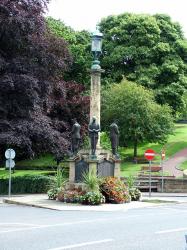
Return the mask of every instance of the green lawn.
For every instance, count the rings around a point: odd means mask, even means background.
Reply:
[[[121,165],[121,176],[124,177],[128,177],[132,175],[134,176],[135,175],[141,170],[141,166],[144,164],[134,164],[130,162],[123,162]]]
[[[168,141],[165,145],[164,145],[157,143],[145,143],[138,146],[138,154],[139,156],[143,156],[146,149],[151,148],[157,153],[160,154],[161,151],[164,146],[166,150],[166,159],[170,157],[179,151],[185,148],[187,148],[187,124],[176,124],[175,127],[174,134],[169,136]],[[122,148],[120,149],[120,153],[122,157],[122,161],[124,158],[124,161],[121,167],[121,175],[124,176],[134,175],[138,173],[140,171],[141,167],[145,165],[146,164],[135,164],[128,161],[125,159],[133,158],[133,149],[134,148],[131,147],[127,148]],[[159,165],[160,157],[160,156],[156,156],[155,160]],[[185,165],[181,165],[181,167],[186,169],[187,167],[187,162],[183,164]],[[169,173],[165,173],[166,176]]]
[[[187,168],[187,160],[185,161],[181,164],[179,168],[182,170],[186,170]]]
[[[140,144],[138,147],[138,154],[139,156],[143,156],[146,149],[150,148],[154,150],[159,154],[160,153],[162,148],[165,147],[166,149],[166,157],[169,157],[173,155],[179,151],[185,148],[187,148],[187,124],[176,124],[175,127],[174,134],[169,136],[168,141],[165,145],[157,143],[148,143]],[[127,148],[121,148],[120,151],[122,157],[127,158],[131,156],[132,158],[133,154],[133,148],[131,147]],[[158,155],[156,159],[159,159]]]
[[[30,170],[16,170],[14,174],[13,172],[11,176],[14,177],[28,175],[50,175],[56,172],[54,171],[46,171]],[[0,178],[7,178],[9,175],[9,170],[0,169]]]
[[[50,154],[46,154],[45,156],[41,156],[32,160],[28,159],[30,160],[25,160],[17,162],[16,161],[16,165],[23,166],[29,166],[27,167],[32,166],[39,167],[52,166],[56,166],[56,161],[54,160],[54,156],[53,156]]]

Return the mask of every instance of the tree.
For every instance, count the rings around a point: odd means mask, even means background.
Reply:
[[[65,25],[62,21],[53,19],[52,17],[48,17],[46,20],[48,26],[50,30],[55,36],[63,38],[68,43],[68,47],[72,56],[73,60],[73,64],[72,64],[70,69],[68,73],[67,71],[65,75],[65,80],[73,80],[82,83],[86,86],[88,86],[90,82],[90,75],[88,69],[90,69],[92,60],[91,49],[91,39],[90,34],[89,32],[84,30],[82,31],[75,31],[70,27]]]
[[[107,131],[107,127],[114,119],[118,120],[119,130],[120,128],[120,142],[121,146],[133,144],[134,148],[134,157],[138,156],[137,155],[137,147],[139,143],[146,142],[166,142],[168,135],[172,132],[173,126],[173,121],[170,108],[165,105],[161,106],[154,101],[154,96],[152,91],[145,89],[145,87],[137,85],[137,84],[123,80],[120,84],[116,84],[112,85],[107,89],[103,91],[102,104],[102,125]]]
[[[72,63],[72,58],[67,47],[67,43],[64,39],[57,37],[50,33],[46,26],[45,19],[43,15],[47,7],[48,0],[1,0],[0,7],[0,155],[2,156],[6,147],[15,147],[18,157],[30,157],[41,153],[50,152],[58,154],[68,149],[71,122],[71,118],[75,117],[79,117],[79,122],[85,126],[87,122],[88,106],[88,98],[83,96],[83,86],[72,81],[66,83],[63,78]]]
[[[169,104],[172,108],[174,112],[180,111],[183,107],[184,103],[182,99],[182,95],[187,87],[187,42],[184,38],[180,25],[171,21],[170,17],[166,15],[156,15],[152,16],[148,15],[132,14],[127,13],[116,16],[110,16],[103,19],[100,23],[100,30],[104,33],[103,48],[102,66],[105,70],[105,82],[113,83],[114,82],[119,83],[124,75],[129,81],[134,81],[153,90],[158,103],[163,104]]]

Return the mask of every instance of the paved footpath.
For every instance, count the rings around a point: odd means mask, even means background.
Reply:
[[[163,168],[165,172],[169,172],[171,176],[172,175],[176,177],[182,177],[183,175],[183,171],[177,169],[176,167],[177,167],[183,162],[186,160],[187,160],[187,148],[185,149],[184,149],[177,153],[163,164]]]
[[[103,204],[99,206],[92,206],[76,204],[64,203],[57,201],[53,200],[49,200],[47,195],[45,194],[23,195],[15,195],[10,198],[6,197],[3,197],[5,203],[13,204],[30,206],[50,209],[55,210],[68,211],[99,211],[103,212],[120,211],[126,211],[130,209],[150,207],[154,206],[163,205],[163,200],[166,205],[167,202],[180,203],[187,203],[187,194],[182,193],[184,194],[160,193],[152,193],[151,197],[150,198],[148,193],[143,193],[142,197],[142,201],[133,201],[129,203],[119,204]],[[155,203],[154,200],[160,200],[160,203],[158,202]],[[150,201],[148,202],[143,202],[143,200]]]

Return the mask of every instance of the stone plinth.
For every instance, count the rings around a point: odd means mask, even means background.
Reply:
[[[97,151],[97,158],[95,159],[90,158],[89,150],[81,150],[76,158],[77,159],[72,159],[68,161],[69,163],[69,182],[70,184],[77,183],[77,185],[81,183],[82,181],[82,175],[84,172],[91,171],[97,175],[101,177],[112,176],[119,178],[120,178],[120,166],[121,162],[120,159],[116,159],[111,155],[110,151],[101,149]]]

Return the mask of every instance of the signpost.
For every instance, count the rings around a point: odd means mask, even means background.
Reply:
[[[155,151],[151,149],[147,149],[144,154],[145,158],[148,160],[149,160],[149,197],[151,197],[151,162],[154,158],[156,153],[155,152]]]
[[[163,148],[161,151],[161,161],[162,175],[162,181],[161,192],[163,193],[164,182],[164,178],[163,167],[163,161],[165,158],[165,151]]]
[[[7,149],[5,153],[5,156],[7,160],[6,161],[6,168],[9,168],[9,184],[8,195],[10,198],[11,194],[11,169],[14,168],[15,164],[15,161],[13,159],[15,158],[16,154],[14,150],[12,149]]]

